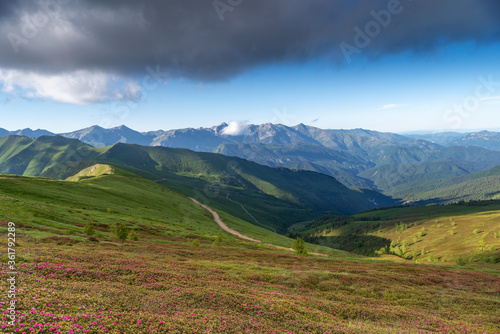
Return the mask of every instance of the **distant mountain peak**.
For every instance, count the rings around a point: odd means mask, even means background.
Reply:
[[[106,130],[105,128],[101,127],[98,125],[92,125],[92,126],[79,130],[78,130],[74,132],[85,131],[92,131],[96,130],[101,131]]]
[[[133,130],[125,125],[122,124],[122,125],[117,126],[113,128],[111,128],[111,130],[115,129],[120,130],[127,130],[136,131],[134,130]]]
[[[211,128],[215,133],[217,135],[221,134],[221,133],[224,129],[228,127],[228,124],[224,122],[220,124]],[[202,129],[201,127],[200,129]]]
[[[314,128],[311,126],[305,125],[304,123],[300,123],[296,125],[291,128]]]
[[[96,125],[68,133],[59,133],[65,137],[77,139],[94,146],[106,146],[121,142],[150,146],[158,146],[181,147],[199,151],[214,151],[219,145],[236,143],[247,144],[251,143],[265,145],[269,144],[278,145],[286,145],[302,143],[307,143],[332,148],[345,150],[352,146],[362,144],[359,140],[370,140],[380,142],[413,142],[418,146],[428,145],[421,140],[444,146],[476,146],[500,151],[500,133],[486,130],[468,133],[450,133],[414,134],[401,135],[388,132],[380,132],[361,128],[351,129],[323,129],[302,123],[292,126],[277,123],[249,124],[242,122],[224,122],[210,127],[190,128],[139,132],[123,124],[109,129]],[[0,137],[12,135],[20,135],[33,138],[37,138],[44,135],[52,136],[57,135],[42,129],[33,130],[26,128],[21,130],[11,131],[0,129]]]

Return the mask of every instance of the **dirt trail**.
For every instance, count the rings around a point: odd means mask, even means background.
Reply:
[[[210,212],[213,216],[214,221],[224,230],[229,233],[239,237],[246,240],[258,243],[263,243],[259,240],[257,240],[243,234],[235,230],[228,227],[220,218],[220,217],[217,212],[216,212],[209,207],[201,203],[193,198],[189,197],[192,201],[205,209]],[[294,251],[294,249],[265,243],[265,245],[267,245],[276,248],[285,250]],[[315,253],[308,253],[310,254],[322,256],[326,256],[325,254]]]
[[[252,238],[242,234],[239,232],[235,230],[228,227],[220,218],[217,212],[216,212],[209,207],[201,203],[193,198],[190,198],[192,201],[204,208],[212,214],[213,216],[214,221],[224,230],[229,233],[237,236],[243,239],[259,243],[261,243],[261,241]]]

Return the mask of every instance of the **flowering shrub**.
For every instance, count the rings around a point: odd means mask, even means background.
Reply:
[[[498,333],[500,279],[498,275],[439,267],[325,258],[301,257],[285,252],[237,247],[192,246],[186,243],[150,243],[139,241],[118,246],[104,243],[54,246],[40,243],[25,243],[20,251],[27,262],[19,263],[17,317],[15,327],[9,327],[5,311],[0,323],[0,331],[12,333],[293,333]],[[6,300],[3,293],[1,303],[4,311]],[[1,267],[2,275],[9,271],[7,267]]]

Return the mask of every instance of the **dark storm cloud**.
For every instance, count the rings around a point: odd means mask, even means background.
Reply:
[[[368,43],[356,45],[354,27],[358,27],[364,32],[367,23],[374,21],[373,11],[379,12],[395,5],[394,0],[335,1],[331,0],[219,0],[219,12],[215,9],[213,0],[144,0],[104,0],[47,0],[43,1],[5,1],[0,3],[0,68],[21,70],[47,74],[69,72],[77,70],[100,71],[124,76],[144,73],[146,67],[159,65],[172,76],[208,80],[218,80],[227,78],[261,64],[303,61],[320,57],[339,63],[345,62],[345,53],[339,45],[343,42],[357,50],[352,56],[364,55],[374,57],[406,50],[431,51],[447,43],[470,40],[485,43],[496,41],[500,38],[500,6],[496,0],[401,0],[397,15],[393,13],[385,28],[379,24],[380,31],[373,31]]]

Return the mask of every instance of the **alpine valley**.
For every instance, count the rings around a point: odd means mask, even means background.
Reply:
[[[19,283],[18,325],[34,332],[74,333],[75,326],[87,332],[135,333],[242,332],[269,333],[286,330],[290,333],[426,333],[441,332],[494,333],[498,330],[500,239],[500,137],[492,132],[403,135],[365,130],[325,130],[301,124],[291,127],[277,124],[247,125],[235,132],[226,123],[210,128],[158,131],[141,133],[123,126],[105,130],[97,126],[69,133],[54,134],[44,130],[0,131],[0,232],[15,232]],[[7,264],[11,256],[2,251],[1,260]]]
[[[496,166],[500,165],[500,133],[484,131],[471,133],[444,133],[411,135],[407,136],[360,129],[348,130],[325,130],[302,124],[291,127],[279,124],[246,125],[233,133],[227,123],[209,128],[192,128],[163,131],[138,132],[124,126],[107,129],[96,126],[57,135],[75,139],[97,148],[109,146],[120,143],[188,149],[197,152],[217,153],[230,157],[237,157],[267,166],[314,171],[331,176],[347,187],[373,190],[403,201],[423,201],[437,203],[446,203],[462,200],[493,199],[498,195],[493,186],[473,194],[462,191],[452,194],[444,189],[469,180],[467,175],[479,183],[483,175],[494,176]],[[18,166],[13,169],[12,164],[2,158],[0,167],[3,172],[24,175],[41,175],[48,166],[35,170]],[[26,129],[14,131],[0,130],[0,137],[15,135],[37,138],[41,136],[57,136],[47,131]],[[434,197],[429,193],[438,191],[441,187],[446,194]],[[41,144],[33,142],[34,148]],[[65,160],[58,154],[59,161]],[[89,160],[81,157],[75,160]],[[104,152],[97,149],[92,149],[96,152]]]

